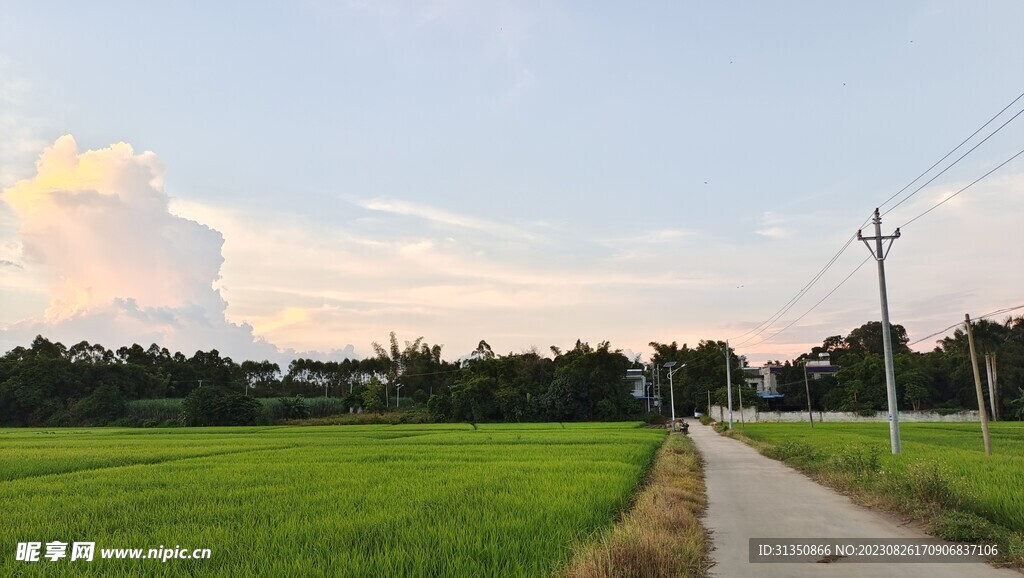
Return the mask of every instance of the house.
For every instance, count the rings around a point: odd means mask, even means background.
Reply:
[[[660,406],[660,397],[655,390],[654,384],[647,381],[643,369],[627,369],[624,380],[629,387],[634,398],[640,400],[647,412],[657,411]]]
[[[818,359],[809,359],[806,363],[806,372],[811,379],[819,379],[823,376],[836,374],[839,368],[831,363],[830,354],[826,352],[818,353]]]
[[[778,382],[777,375],[782,369],[780,365],[769,362],[764,366],[757,369],[760,379],[757,392],[760,397],[766,399],[777,399],[785,396],[778,392]]]

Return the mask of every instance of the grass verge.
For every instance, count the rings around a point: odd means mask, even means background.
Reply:
[[[998,509],[983,502],[984,492],[1007,492],[993,484],[958,476],[948,465],[963,458],[955,447],[945,447],[941,453],[927,453],[923,447],[902,456],[893,456],[862,436],[851,436],[851,432],[829,431],[825,427],[816,438],[768,434],[763,427],[746,433],[734,430],[722,433],[751,445],[765,456],[782,461],[809,475],[817,481],[847,495],[859,504],[895,513],[918,524],[927,532],[937,537],[956,542],[998,545],[1000,556],[992,560],[994,565],[1024,568],[1024,532],[1005,521]],[[996,470],[998,466],[988,463],[988,469]]]
[[[707,507],[706,489],[703,476],[703,463],[690,438],[680,434],[670,434],[658,453],[645,485],[638,495],[632,509],[601,538],[579,550],[561,576],[565,578],[657,577],[706,576],[710,565],[710,541],[699,519]]]

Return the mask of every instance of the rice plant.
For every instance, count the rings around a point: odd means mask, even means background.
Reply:
[[[42,430],[0,430],[0,476],[5,490],[0,496],[5,523],[0,529],[0,542],[9,554],[0,559],[0,573],[44,574],[61,564],[78,574],[178,574],[353,576],[546,576],[565,562],[579,545],[606,530],[629,502],[665,432],[627,424],[576,424],[488,425],[432,424],[428,425],[69,430],[55,435]],[[155,548],[162,545],[212,549],[209,560],[122,560],[18,562],[13,555],[17,542],[92,541],[99,548]]]

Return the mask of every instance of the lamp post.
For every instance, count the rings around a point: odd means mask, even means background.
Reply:
[[[669,369],[670,388],[671,404],[671,412],[672,430],[675,432],[677,428],[675,412],[673,376],[675,372],[684,368],[686,364],[680,364],[678,368],[674,370],[672,368],[678,363],[675,361],[669,361],[663,365],[664,368]]]

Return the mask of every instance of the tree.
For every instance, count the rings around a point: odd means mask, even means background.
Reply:
[[[262,405],[258,400],[215,386],[202,386],[191,392],[183,401],[182,421],[184,425],[199,426],[249,425],[258,423],[262,413]]]
[[[384,388],[382,383],[374,376],[370,381],[362,395],[362,406],[365,412],[377,413],[382,412],[385,406],[383,401]]]
[[[609,342],[603,342],[595,349],[585,342],[577,340],[575,347],[554,360],[555,369],[554,376],[547,391],[538,402],[542,408],[546,418],[557,421],[583,421],[599,419],[622,419],[639,414],[639,405],[633,397],[624,381],[625,373],[631,362],[618,350],[611,350]]]
[[[246,360],[241,364],[240,370],[247,389],[251,389],[258,394],[266,394],[272,392],[276,385],[280,383],[281,374],[279,365],[266,360],[259,362]]]
[[[1011,416],[1018,420],[1024,420],[1024,386],[1016,391],[1016,397],[1009,401],[1008,405],[1012,411]]]
[[[884,355],[883,332],[881,322],[877,321],[871,321],[853,330],[843,341],[848,354],[861,355],[872,353],[878,355]],[[898,324],[890,324],[890,333],[892,346],[894,354],[911,352],[907,344],[909,340],[905,328]]]

